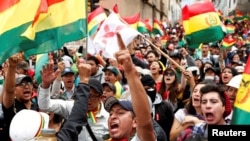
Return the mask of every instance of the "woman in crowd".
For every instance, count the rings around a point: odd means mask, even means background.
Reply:
[[[179,85],[175,71],[171,68],[167,68],[164,72],[163,74],[163,78],[160,86],[158,92],[162,97],[163,100],[166,101],[170,102],[170,103],[172,107],[174,112],[176,111],[178,107],[177,103],[178,97],[179,96],[181,97],[180,85]]]
[[[152,75],[152,76],[154,79],[156,83],[156,88],[159,88],[160,84],[162,81],[163,77],[162,73],[164,70],[164,69],[160,62],[158,61],[154,61],[149,65],[149,69]]]
[[[179,135],[183,130],[189,126],[199,122],[203,119],[202,117],[200,101],[200,89],[204,86],[209,83],[213,83],[213,81],[211,80],[206,80],[197,84],[194,88],[192,92],[192,94],[187,105],[186,104],[185,108],[179,109],[175,114],[175,118],[171,129],[170,136],[170,141],[175,141]]]
[[[228,84],[233,77],[238,74],[237,70],[231,67],[226,66],[223,70],[222,69],[221,76],[220,81],[221,79],[220,85],[221,83],[224,87],[226,91],[227,88],[226,84]]]

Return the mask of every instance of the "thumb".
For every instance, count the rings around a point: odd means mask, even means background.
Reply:
[[[117,33],[117,38],[119,49],[122,50],[126,49],[125,45],[121,37],[120,33]]]

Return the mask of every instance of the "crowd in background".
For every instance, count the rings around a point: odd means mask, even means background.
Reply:
[[[191,132],[199,134],[207,138],[206,125],[213,124],[223,125],[230,124],[233,112],[233,106],[236,96],[250,51],[250,21],[239,21],[233,22],[225,21],[225,25],[231,24],[235,26],[235,33],[224,35],[236,40],[235,45],[223,49],[220,41],[212,43],[202,43],[199,48],[189,48],[185,41],[183,26],[179,23],[172,25],[166,26],[164,37],[158,34],[154,35],[145,34],[145,38],[138,36],[127,48],[127,49],[136,71],[136,78],[138,77],[145,91],[145,94],[148,98],[153,126],[157,140],[168,140],[172,141],[179,140],[185,140]],[[28,60],[23,58],[16,62],[10,59],[1,66],[0,75],[1,92],[0,129],[0,138],[9,139],[9,130],[11,121],[15,114],[23,109],[29,109],[46,112],[50,117],[48,127],[54,129],[59,132],[63,124],[69,118],[76,96],[76,92],[81,81],[78,64],[76,62],[76,58],[87,64],[91,65],[91,71],[90,78],[97,80],[90,87],[90,93],[87,106],[88,127],[82,129],[78,136],[78,140],[94,140],[90,132],[90,129],[97,140],[108,140],[113,137],[111,132],[117,128],[124,128],[116,123],[108,125],[108,121],[112,116],[112,107],[107,109],[105,103],[110,97],[114,97],[118,100],[126,99],[130,100],[134,98],[132,91],[136,96],[136,91],[131,89],[131,78],[129,71],[115,59],[103,58],[101,52],[96,56],[91,55],[83,56],[80,48],[70,48],[64,47],[60,50],[49,53],[49,59],[51,64],[53,64],[53,71],[57,72],[54,81],[42,76],[42,82],[38,82],[35,77],[36,57],[30,57]],[[128,111],[136,110],[126,105],[122,107]],[[158,49],[169,56],[173,61],[166,58]],[[133,134],[128,134],[131,139],[136,136],[134,131]],[[155,46],[153,46],[144,39],[149,39]],[[142,113],[133,115],[140,117]],[[128,125],[136,129],[133,124]],[[51,78],[55,74],[51,73]],[[129,130],[125,128],[122,130]]]

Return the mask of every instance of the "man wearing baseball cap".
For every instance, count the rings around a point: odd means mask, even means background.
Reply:
[[[88,107],[88,113],[87,111],[89,128],[83,128],[81,132],[78,136],[78,140],[85,140],[87,141],[96,140],[92,138],[95,138],[101,141],[104,135],[108,134],[108,129],[107,122],[108,114],[104,108],[101,98],[103,91],[102,85],[98,80],[94,78],[90,78],[88,82],[89,88],[90,86],[89,92]],[[39,86],[39,94],[38,101],[39,107],[43,110],[47,112],[52,112],[56,114],[62,115],[66,120],[69,116],[71,111],[74,104],[74,99],[69,101],[66,101],[58,99],[50,99],[50,90],[51,84],[54,80],[56,78],[47,77],[55,75],[55,72],[53,72],[52,66],[47,66],[42,72],[42,85]],[[81,73],[86,73],[84,69],[81,71],[79,71],[79,75],[81,78]],[[73,95],[77,95],[76,91]],[[91,133],[93,133],[93,136],[91,136]],[[58,69],[56,72],[59,71]]]
[[[105,103],[105,110],[109,111],[110,115],[108,119],[109,134],[112,140],[118,141],[127,140],[131,138],[132,134],[136,132],[135,137],[131,140],[136,141],[142,140],[155,141],[156,139],[156,135],[154,131],[149,102],[148,103],[148,98],[144,89],[141,83],[135,67],[132,61],[132,59],[129,51],[126,47],[123,42],[120,34],[118,32],[117,37],[118,43],[120,50],[114,54],[117,61],[123,68],[126,75],[127,80],[131,94],[132,103],[125,101],[120,101],[112,100],[113,97],[109,97]],[[136,119],[134,118],[136,114]],[[113,104],[117,103],[119,104]]]
[[[15,115],[18,112],[24,109],[38,110],[38,105],[31,100],[32,98],[32,93],[33,87],[32,78],[27,75],[22,74],[16,75],[16,68],[21,58],[21,54],[16,54],[9,58],[9,66],[7,72],[7,74],[5,80],[5,84],[3,89],[3,93],[2,98],[3,96],[2,103],[2,107],[4,115],[4,120],[5,126],[4,126],[2,131],[3,135],[0,140],[8,141],[10,140],[9,133],[9,127],[12,119]]]
[[[102,101],[104,102],[107,98],[111,96],[115,97],[116,92],[116,88],[115,85],[111,84],[113,83],[106,82],[102,84],[103,90]]]

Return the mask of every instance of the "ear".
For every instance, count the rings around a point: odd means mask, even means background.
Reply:
[[[137,126],[137,121],[136,117],[134,118],[133,119],[132,124],[132,128],[136,128]]]

